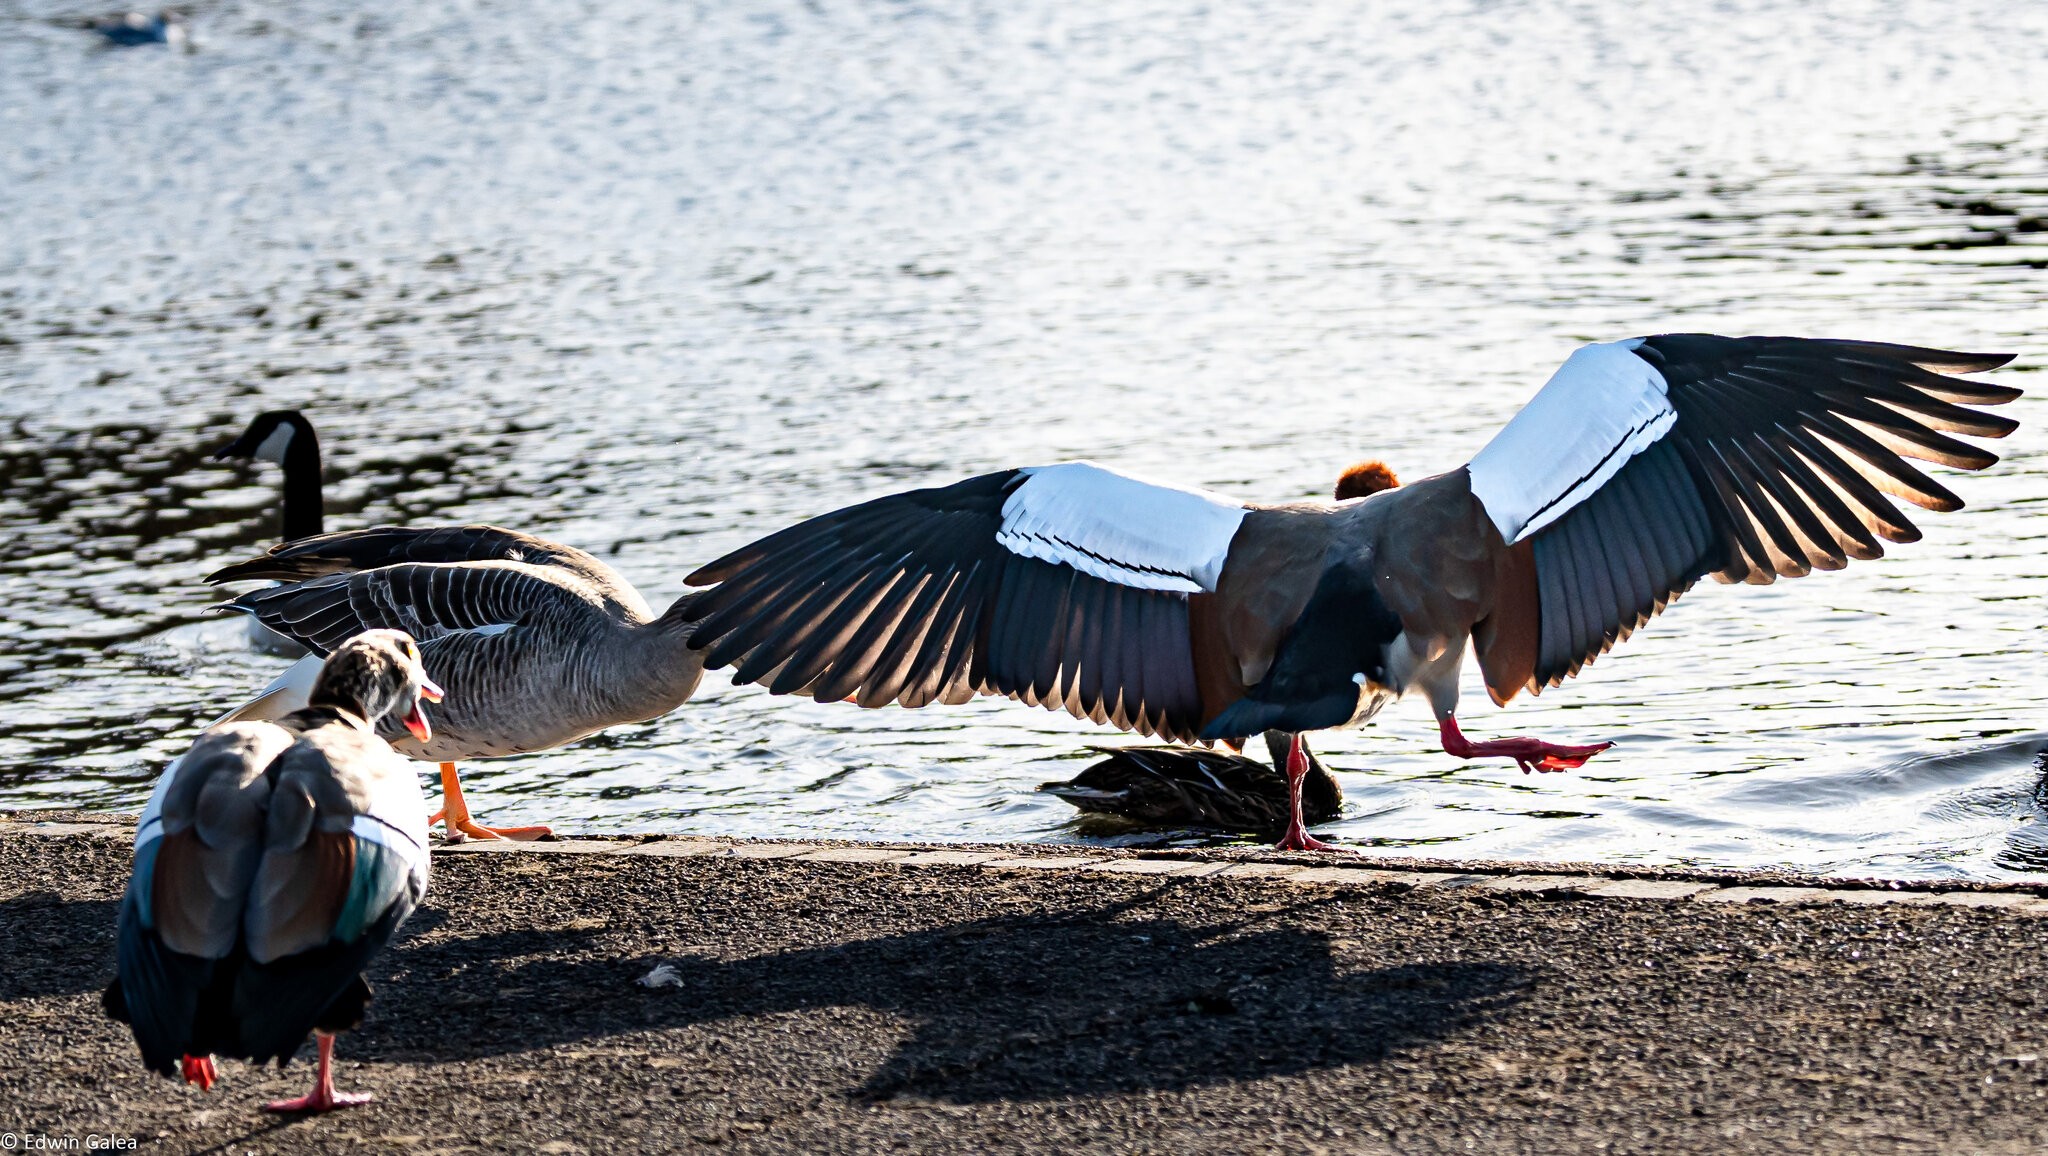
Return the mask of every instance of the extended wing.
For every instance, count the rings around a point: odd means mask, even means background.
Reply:
[[[1001,471],[947,486],[888,496],[811,519],[728,554],[688,576],[689,584],[717,586],[695,597],[687,613],[708,666],[733,665],[735,682],[762,682],[774,693],[807,693],[823,702],[854,698],[863,706],[963,701],[977,694],[1003,695],[1129,729],[1189,740],[1200,732],[1205,710],[1197,676],[1190,600],[1212,591],[1247,506],[1215,494],[1151,483],[1083,462]]]
[[[1658,612],[1703,575],[1758,584],[1882,555],[1880,541],[1913,542],[1920,534],[1891,498],[1936,511],[1961,508],[1961,500],[1906,459],[1977,471],[1997,456],[1948,434],[2002,438],[2018,423],[1969,407],[2010,402],[2020,391],[1945,375],[1994,369],[2010,355],[1967,354],[1872,342],[1671,334],[1581,348],[1470,463],[1471,486],[1511,550],[1497,618],[1474,633],[1487,684],[1496,701],[1560,682]]]
[[[522,563],[489,561],[451,564],[397,564],[359,572],[339,573],[245,593],[216,608],[249,614],[268,627],[323,656],[354,635],[372,628],[403,629],[424,644],[459,632],[498,633],[544,612],[589,604],[596,596],[550,570]]]

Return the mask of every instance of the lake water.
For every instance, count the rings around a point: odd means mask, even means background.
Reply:
[[[1388,853],[1733,865],[1982,878],[2048,874],[2048,822],[2032,760],[2048,741],[2048,665],[2042,658],[2048,274],[2048,7],[1986,2],[1646,5],[1609,1],[1380,6],[962,3],[215,3],[190,5],[195,52],[100,49],[64,3],[13,3],[0,21],[0,804],[137,808],[164,761],[280,666],[243,649],[199,576],[270,542],[276,476],[202,460],[262,407],[307,409],[327,447],[331,526],[490,520],[595,550],[664,605],[692,567],[758,535],[849,501],[1007,466],[1079,457],[1262,500],[1309,496],[1363,455],[1418,477],[1460,464],[1577,343],[1676,329],[1859,337],[2022,354],[1993,379],[2031,390],[1991,472],[1946,480],[1969,504],[1884,560],[1763,589],[1704,586],[1570,685],[1497,712],[1468,690],[1467,732],[1619,742],[1580,773],[1536,777],[1441,755],[1425,705],[1402,703],[1369,729],[1319,739],[1349,798],[1328,836]],[[909,713],[777,699],[714,676],[683,710],[561,751],[467,766],[473,802],[486,821],[548,821],[562,830],[961,840],[1079,839],[1066,805],[1030,791],[1126,736],[1002,701]]]

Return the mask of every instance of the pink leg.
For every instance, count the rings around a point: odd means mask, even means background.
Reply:
[[[1305,777],[1308,771],[1308,759],[1303,749],[1301,737],[1297,734],[1291,736],[1285,772],[1289,782],[1291,810],[1289,826],[1275,849],[1283,850],[1343,851],[1348,849],[1316,839],[1307,833],[1303,817],[1302,790]]]
[[[1444,752],[1459,758],[1506,757],[1514,760],[1526,774],[1532,771],[1560,771],[1578,768],[1593,756],[1611,747],[1611,741],[1581,747],[1557,745],[1530,738],[1517,737],[1473,743],[1462,735],[1454,716],[1447,714],[1440,719],[1440,731]]]
[[[315,1087],[303,1097],[269,1102],[264,1105],[265,1111],[318,1113],[341,1107],[356,1106],[370,1102],[374,1098],[370,1093],[349,1094],[336,1092],[332,1078],[332,1055],[334,1036],[324,1032],[316,1032],[318,1048],[318,1066]]]

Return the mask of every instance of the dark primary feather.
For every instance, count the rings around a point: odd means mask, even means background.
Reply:
[[[863,706],[963,701],[976,694],[1001,695],[1145,733],[1190,740],[1201,725],[1184,595],[1126,587],[1081,573],[1070,566],[1016,556],[996,542],[1004,500],[1027,475],[1013,470],[882,498],[823,515],[763,538],[701,568],[685,580],[692,585],[717,584],[695,597],[684,617],[695,624],[691,646],[706,651],[706,666],[732,665],[735,682],[765,682],[774,693],[807,693],[823,702],[854,698]]]
[[[1242,755],[1184,747],[1102,748],[1105,757],[1066,783],[1046,783],[1037,789],[1065,800],[1084,813],[1109,814],[1148,826],[1205,828],[1270,836],[1286,827],[1289,815],[1288,784],[1282,771]],[[1341,789],[1311,752],[1303,793],[1304,819],[1311,825],[1336,819],[1341,811]]]
[[[1909,543],[1920,535],[1892,499],[1934,510],[1958,509],[1960,500],[1905,459],[1912,458],[1974,471],[1998,460],[1988,452],[1945,435],[2003,437],[2018,423],[1967,407],[2010,402],[2019,390],[1943,376],[1941,372],[1977,372],[2003,365],[2010,355],[1969,354],[1869,342],[1676,334],[1646,338],[1635,352],[1664,376],[1677,418],[1670,431],[1569,512],[1532,536],[1541,615],[1540,640],[1531,691],[1557,684],[1640,626],[1705,575],[1756,584],[1883,555],[1880,539]]]

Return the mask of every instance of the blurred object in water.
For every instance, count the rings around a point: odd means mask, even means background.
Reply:
[[[183,16],[167,8],[151,16],[136,12],[99,17],[85,22],[85,27],[100,34],[108,44],[121,47],[132,47],[156,44],[183,46],[188,42]]]

